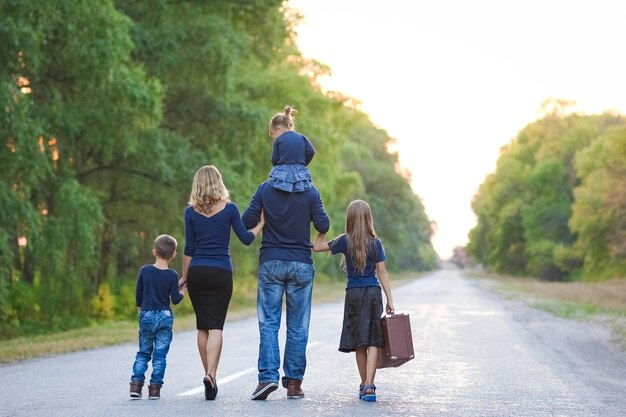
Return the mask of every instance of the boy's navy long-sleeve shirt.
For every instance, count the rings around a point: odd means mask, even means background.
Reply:
[[[171,310],[170,302],[176,305],[183,299],[183,295],[179,292],[178,283],[179,277],[177,272],[171,269],[160,269],[150,263],[141,267],[138,276],[136,288],[136,305],[143,311],[150,311]]]
[[[279,260],[294,261],[311,264],[313,263],[311,252],[310,226],[311,222],[319,233],[326,233],[330,225],[329,217],[324,209],[319,191],[312,184],[310,189],[302,192],[289,192],[274,188],[266,181],[260,185],[252,198],[249,206],[242,215],[243,224],[249,228],[255,226],[259,220],[262,209],[264,213],[265,223],[259,257],[259,263],[271,260]]]
[[[311,142],[303,135],[295,131],[286,131],[274,140],[272,155],[272,165],[299,164],[308,166],[315,154],[315,150]]]

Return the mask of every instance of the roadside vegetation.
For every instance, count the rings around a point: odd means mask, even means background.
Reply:
[[[517,276],[532,276],[551,281],[596,281],[626,276],[626,117],[609,112],[599,115],[582,115],[571,111],[571,103],[563,100],[553,100],[544,102],[544,117],[528,125],[506,146],[502,148],[495,172],[486,177],[473,199],[472,206],[477,218],[477,226],[471,230],[466,250],[469,264],[479,264],[494,272]]]
[[[600,323],[611,329],[619,345],[626,350],[626,280],[617,277],[626,277],[626,117],[613,112],[596,115],[577,114],[568,100],[552,99],[545,102],[542,109],[543,117],[525,127],[501,150],[495,171],[486,177],[473,198],[472,207],[478,222],[470,232],[468,246],[455,250],[454,263],[470,268],[480,265],[483,269],[495,273],[491,277],[478,279],[482,284],[509,297],[524,300],[533,306],[563,317]]]
[[[603,326],[611,330],[615,341],[620,348],[626,351],[626,279],[615,279],[599,282],[549,282],[535,278],[488,275],[469,272],[468,275],[476,279],[484,287],[509,299],[524,301],[531,306],[551,313],[557,316],[575,320],[595,323]]]

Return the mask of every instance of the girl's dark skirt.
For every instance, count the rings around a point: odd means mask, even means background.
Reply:
[[[380,287],[372,286],[373,287],[352,288],[346,289],[344,312],[343,327],[340,342],[339,352],[354,352],[357,348],[366,346],[382,347],[384,343],[382,333],[381,318],[383,311],[382,296]]]
[[[211,330],[216,329],[223,330],[224,323],[226,318],[227,311],[233,290],[233,279],[232,272],[220,268],[205,266],[193,266],[188,269],[187,286],[189,295],[196,317],[197,330]]]

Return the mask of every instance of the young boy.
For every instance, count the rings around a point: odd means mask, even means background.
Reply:
[[[183,299],[184,289],[179,293],[178,273],[168,267],[176,255],[177,242],[173,237],[164,234],[156,238],[152,252],[156,259],[154,264],[142,266],[139,272],[136,289],[136,303],[139,316],[139,350],[136,355],[130,385],[130,399],[139,399],[142,395],[142,389],[145,379],[145,373],[148,367],[148,362],[152,359],[152,371],[149,388],[149,399],[159,399],[166,366],[166,358],[172,339],[173,313],[170,307],[170,299],[173,304],[177,304]]]

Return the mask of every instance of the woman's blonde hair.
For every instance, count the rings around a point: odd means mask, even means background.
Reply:
[[[297,114],[297,110],[289,106],[284,106],[283,112],[275,114],[271,119],[269,125],[269,132],[271,136],[272,131],[279,127],[283,127],[286,129],[290,130],[294,129],[295,112]]]
[[[205,214],[209,214],[217,204],[229,201],[229,193],[224,184],[220,173],[216,167],[212,165],[206,165],[197,170],[194,176],[190,198],[190,203],[193,207],[195,211]]]
[[[346,212],[346,224],[347,244],[348,252],[356,269],[362,272],[366,266],[368,253],[376,250],[376,246],[374,242],[376,235],[373,224],[373,219],[371,209],[368,203],[362,200],[354,200],[348,206]]]

